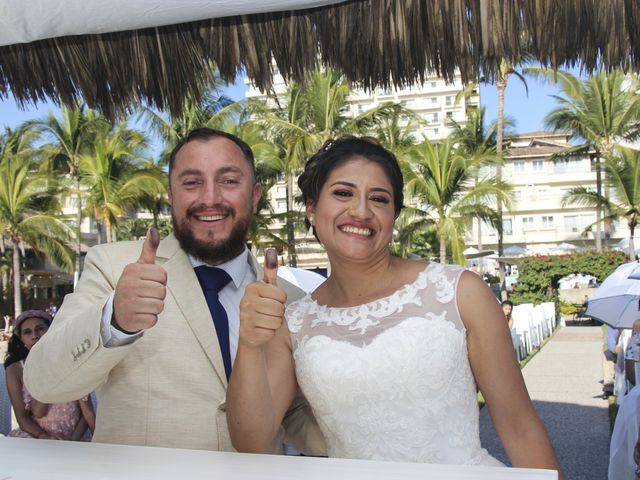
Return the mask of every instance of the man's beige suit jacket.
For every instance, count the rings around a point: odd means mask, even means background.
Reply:
[[[102,311],[125,266],[137,260],[143,247],[141,242],[120,242],[96,246],[89,251],[81,278],[74,293],[67,295],[49,331],[30,352],[25,368],[25,382],[32,395],[43,402],[58,403],[79,399],[95,390],[98,402],[96,431],[93,440],[98,442],[229,451],[233,450],[228,433],[225,409],[226,377],[214,325],[203,294],[189,259],[172,235],[161,241],[155,261],[167,271],[168,283],[164,309],[156,325],[131,344],[107,348],[101,342]],[[324,442],[305,402],[297,402],[286,418],[287,441],[309,454],[324,454]],[[298,288],[279,279],[279,285],[288,293],[288,302],[304,295]],[[262,278],[262,268],[250,257],[258,278]]]

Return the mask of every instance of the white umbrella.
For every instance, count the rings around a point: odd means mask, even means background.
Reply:
[[[557,246],[549,249],[549,253],[552,254],[561,254],[572,253],[580,250],[580,248],[574,245],[569,243],[563,242]]]
[[[279,266],[277,273],[278,277],[282,278],[292,284],[297,286],[306,292],[309,293],[313,291],[322,283],[327,279],[323,276],[313,271],[298,268],[283,266]]]
[[[586,315],[599,320],[615,328],[632,328],[634,321],[640,318],[640,263],[636,261],[619,266],[610,276],[606,278],[596,292],[589,300]]]

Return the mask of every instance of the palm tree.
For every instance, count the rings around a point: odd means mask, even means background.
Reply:
[[[495,156],[480,156],[468,158],[462,150],[456,150],[452,139],[446,139],[440,143],[436,144],[426,140],[414,148],[412,158],[404,160],[405,180],[408,195],[419,203],[415,211],[435,225],[440,245],[440,262],[447,263],[447,245],[451,250],[451,256],[456,263],[463,263],[464,237],[469,219],[477,217],[490,224],[499,231],[502,227],[498,213],[491,205],[495,205],[497,199],[508,205],[510,187],[493,176],[486,176],[476,179],[479,168],[495,159]]]
[[[77,201],[75,224],[76,250],[74,281],[74,287],[77,282],[80,274],[82,205],[82,193],[80,185],[80,157],[87,152],[100,129],[108,129],[109,125],[105,118],[81,104],[73,108],[62,107],[60,118],[56,118],[54,114],[50,113],[48,118],[27,123],[29,127],[34,128],[50,137],[51,142],[43,147],[48,156],[50,167],[53,171],[61,171],[70,177],[74,184],[73,189]]]
[[[184,138],[191,130],[205,127],[223,130],[227,130],[244,108],[244,102],[235,102],[227,96],[220,94],[215,88],[206,93],[202,101],[196,102],[190,99],[185,100],[182,114],[177,117],[170,117],[164,113],[155,111],[147,107],[141,107],[141,117],[145,119],[147,124],[154,133],[162,140],[164,147],[157,164],[161,166],[166,166],[171,152],[180,139]]]
[[[612,159],[615,146],[621,140],[633,141],[640,137],[640,97],[637,93],[639,86],[637,77],[630,74],[626,75],[619,70],[599,73],[586,80],[582,81],[569,73],[561,71],[553,73],[540,70],[537,74],[559,79],[562,95],[553,96],[560,105],[545,116],[545,124],[554,129],[569,132],[572,138],[578,139],[580,143],[564,150],[557,157],[590,154],[596,161],[598,194],[602,194],[601,187],[601,158],[607,163]],[[598,251],[602,251],[601,236],[601,210],[598,206],[596,210],[596,246]],[[608,196],[606,190],[603,196]]]
[[[92,149],[80,156],[79,169],[81,182],[85,189],[87,211],[91,212],[96,220],[105,226],[106,242],[115,240],[115,225],[130,211],[139,207],[143,198],[160,194],[165,191],[164,174],[158,169],[148,169],[143,166],[144,162],[141,158],[147,141],[140,132],[126,128],[126,122],[122,122],[111,131],[99,134],[95,139]]]
[[[331,69],[313,71],[302,85],[292,81],[282,98],[274,92],[268,93],[267,104],[253,103],[252,106],[256,123],[264,127],[270,137],[279,150],[279,154],[270,165],[271,169],[279,171],[283,176],[287,191],[287,233],[289,264],[296,267],[295,230],[294,225],[299,213],[294,211],[294,193],[293,182],[301,170],[306,160],[319,149],[325,141],[336,136],[349,133],[353,134],[373,131],[380,120],[398,108],[388,104],[382,105],[353,117],[348,114],[349,109],[347,99],[350,88],[343,75]]]
[[[523,75],[517,68],[533,60],[532,47],[529,38],[523,34],[520,37],[520,57],[518,62],[513,63],[504,58],[501,60],[500,65],[495,74],[494,82],[498,93],[497,123],[496,138],[496,155],[502,160],[504,148],[505,118],[504,114],[505,94],[508,82],[510,76],[514,76],[522,82],[528,96],[528,86]],[[501,288],[501,296],[503,300],[506,299],[505,271],[503,263],[499,263],[499,272]],[[498,231],[498,256],[502,258],[504,250],[503,232],[501,227]],[[503,213],[503,205],[499,197],[496,206],[496,210],[501,224]],[[502,163],[496,164],[496,178],[500,183],[502,180]]]
[[[572,204],[591,207],[602,208],[611,213],[598,221],[609,222],[621,217],[626,220],[629,230],[629,253],[631,262],[636,259],[634,240],[634,233],[640,217],[640,152],[631,148],[617,147],[608,160],[603,164],[606,174],[606,181],[612,193],[611,197],[603,195],[599,192],[593,192],[584,187],[576,187],[568,191],[563,200],[563,205]]]
[[[393,255],[399,256],[405,258],[414,255],[421,258],[434,258],[439,249],[439,241],[433,219],[425,214],[424,210],[410,206],[405,206],[396,220],[394,227],[394,238],[390,249]]]
[[[13,154],[6,151],[0,161],[0,226],[12,245],[12,252],[14,296],[14,314],[18,315],[22,310],[22,301],[20,288],[21,268],[21,258],[24,254],[25,246],[29,246],[37,253],[44,254],[51,262],[68,271],[73,268],[73,253],[67,243],[73,239],[73,230],[62,221],[59,216],[58,190],[53,180],[35,172],[29,155]]]
[[[497,125],[493,125],[485,129],[485,107],[470,109],[464,126],[453,120],[450,123],[451,132],[450,137],[456,146],[456,148],[468,158],[472,158],[495,157],[494,165],[501,165],[502,161],[498,156],[496,150]],[[479,217],[477,220],[478,250],[482,250],[482,221]]]

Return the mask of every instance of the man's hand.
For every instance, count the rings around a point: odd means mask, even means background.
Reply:
[[[268,249],[265,253],[264,278],[262,282],[254,282],[246,287],[244,296],[240,304],[240,325],[239,340],[242,345],[252,348],[262,347],[274,337],[276,332],[283,322],[286,298],[286,293],[276,285],[277,269],[277,252],[273,249]]]
[[[133,333],[153,327],[157,321],[157,316],[164,310],[164,300],[166,295],[167,273],[162,267],[155,264],[156,252],[160,241],[158,231],[154,228],[150,228],[144,241],[141,254],[136,263],[129,264],[125,267],[116,287],[114,301],[114,314],[112,320],[112,325],[125,333]]]

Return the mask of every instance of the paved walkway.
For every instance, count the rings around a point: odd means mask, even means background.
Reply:
[[[546,427],[563,469],[567,480],[606,480],[607,476],[610,430],[608,412],[608,402],[602,398],[602,335],[600,327],[590,326],[562,327],[523,370],[523,376],[536,409]],[[490,453],[508,464],[508,460],[492,425],[487,408],[481,410],[480,425],[482,444]]]

